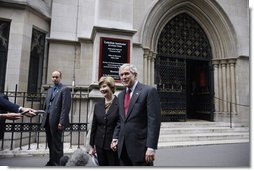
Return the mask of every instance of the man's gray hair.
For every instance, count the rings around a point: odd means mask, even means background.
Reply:
[[[129,67],[130,72],[136,76],[137,76],[138,73],[137,68],[132,64],[126,63],[122,65],[119,67],[119,74],[120,76],[120,71],[125,68],[128,67]]]

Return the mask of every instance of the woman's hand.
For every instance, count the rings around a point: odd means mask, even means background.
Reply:
[[[92,156],[93,155],[97,152],[96,151],[93,147],[90,147],[88,154]]]

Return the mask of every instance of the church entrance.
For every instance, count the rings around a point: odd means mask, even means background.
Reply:
[[[199,119],[213,121],[213,101],[212,103],[213,95],[212,90],[213,88],[211,87],[212,83],[211,72],[209,64],[209,62],[205,61],[204,61],[187,60],[186,65],[186,110],[187,118],[190,119]]]
[[[188,119],[197,119],[213,121],[213,82],[211,62],[212,56],[209,42],[205,33],[199,24],[191,17],[187,13],[182,13],[170,20],[162,30],[158,41],[158,45],[157,49],[158,53],[155,63],[155,79],[160,97],[161,101],[162,115],[162,121],[185,121]]]

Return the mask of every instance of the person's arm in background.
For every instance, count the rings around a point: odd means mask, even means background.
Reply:
[[[121,125],[120,120],[120,115],[118,114],[118,120],[116,126],[114,130],[113,136],[111,144],[111,148],[114,152],[115,151],[117,150],[118,140],[120,129]],[[118,112],[119,114],[119,108],[118,110],[117,114]]]
[[[66,124],[69,119],[69,114],[71,106],[71,94],[70,90],[66,87],[62,90],[61,89],[62,95],[62,107],[61,111],[60,118],[58,125],[58,129],[62,130],[66,128],[68,125]]]
[[[27,111],[31,111],[27,113],[24,115],[31,117],[31,116],[35,116],[35,114],[33,113],[35,110],[30,108],[26,108],[13,103],[4,98],[5,97],[0,96],[0,106],[7,111],[18,113],[24,112]]]
[[[15,120],[23,118],[21,117],[23,116],[19,113],[3,113],[5,114],[0,114],[0,118],[11,120]]]
[[[90,139],[89,146],[90,144],[89,153],[90,155],[94,155],[96,153],[95,144],[95,138],[97,127],[97,123],[95,113],[96,109],[98,104],[95,104],[93,115],[92,125],[91,126]]]
[[[7,111],[18,113],[18,112],[22,112],[21,109],[22,111],[22,107],[11,102],[4,98],[5,97],[0,96],[0,106],[6,110]]]
[[[156,89],[154,87],[150,89],[147,97],[147,106],[148,117],[147,115],[148,120],[148,124],[147,129],[148,127],[147,140],[147,145],[146,143],[147,149],[145,159],[148,163],[154,161],[155,157],[155,151],[157,148],[158,141],[159,137],[161,120],[161,114],[160,99]]]

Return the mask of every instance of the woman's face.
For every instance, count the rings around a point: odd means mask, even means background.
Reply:
[[[103,83],[102,85],[101,83],[100,90],[101,94],[105,97],[111,97],[113,93],[112,92],[112,91],[109,86],[105,83]]]

